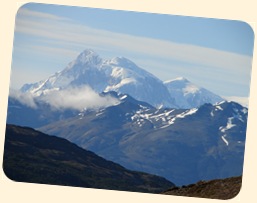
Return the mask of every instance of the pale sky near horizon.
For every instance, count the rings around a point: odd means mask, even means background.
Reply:
[[[126,57],[134,62],[140,67],[150,72],[163,81],[183,76],[192,82],[221,96],[234,97],[248,97],[251,75],[254,34],[250,26],[243,22],[237,21],[178,16],[98,9],[50,5],[38,4],[26,4],[17,12],[16,21],[11,80],[11,88],[20,88],[23,84],[36,82],[47,78],[56,72],[65,68],[68,63],[75,59],[78,54],[85,49],[93,49],[104,59],[120,56]]]

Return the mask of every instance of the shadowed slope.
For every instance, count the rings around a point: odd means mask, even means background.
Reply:
[[[175,185],[163,178],[145,173],[130,171],[119,165],[104,159],[89,151],[85,150],[70,142],[64,139],[47,135],[29,128],[20,127],[12,125],[7,125],[3,167],[6,175],[11,179],[15,181],[26,182],[83,187],[88,187],[104,189],[120,190],[140,192],[144,192],[157,193]]]

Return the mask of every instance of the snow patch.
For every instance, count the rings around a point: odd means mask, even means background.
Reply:
[[[121,80],[120,83],[116,84],[117,85],[107,86],[104,91],[117,91],[123,86],[128,84],[135,83],[133,84],[137,83],[136,79],[134,78],[125,78]]]
[[[225,139],[226,135],[226,134],[220,137],[222,138],[222,139],[227,146],[229,145],[229,142]]]
[[[183,113],[176,116],[176,117],[180,118],[184,118],[189,115],[191,115],[197,112],[198,109],[196,108],[194,108],[189,110],[185,112],[183,112]]]
[[[127,95],[125,95],[121,97],[120,100],[125,100],[123,99],[127,98]]]
[[[248,113],[248,109],[246,108],[244,108],[240,111],[243,112],[244,114]]]
[[[215,105],[216,109],[214,110],[221,110],[222,112],[223,108],[221,106],[217,105],[216,107]]]
[[[228,120],[226,127],[221,126],[219,129],[222,133],[223,133],[228,130],[234,127],[235,126],[237,125],[233,124],[232,123],[232,119],[233,121],[234,117],[229,117]]]

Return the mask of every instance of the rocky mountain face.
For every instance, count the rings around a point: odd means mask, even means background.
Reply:
[[[128,170],[121,166],[110,161],[104,159],[89,151],[83,149],[72,143],[71,143],[64,139],[47,135],[33,129],[11,125],[7,125],[6,130],[6,136],[3,166],[4,171],[7,176],[14,181],[25,182],[49,184],[83,187],[130,191],[139,192],[158,193],[171,187],[174,187],[174,184],[163,178],[145,173]]]
[[[242,174],[247,117],[248,110],[237,103],[231,102],[222,102],[215,105],[205,104],[198,108],[190,109],[158,109],[149,105],[140,102],[127,95],[123,95],[121,104],[96,111],[85,111],[74,117],[44,126],[38,129],[44,132],[65,138],[73,142],[102,156],[133,170],[143,171],[162,176],[172,181],[177,185],[183,185],[193,183],[199,180],[207,180],[234,176]]]

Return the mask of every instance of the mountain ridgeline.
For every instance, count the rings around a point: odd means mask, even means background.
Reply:
[[[20,125],[35,126],[42,132],[64,138],[107,159],[120,164],[132,170],[143,171],[161,176],[173,182],[177,185],[184,185],[193,183],[203,179],[207,180],[241,175],[242,172],[248,109],[234,102],[222,102],[215,105],[205,104],[198,108],[188,109],[160,108],[156,108],[144,102],[139,101],[128,95],[118,94],[114,92],[105,93],[101,96],[111,95],[119,100],[119,104],[105,108],[96,110],[92,109],[86,109],[76,112],[67,110],[63,111],[51,111],[51,107],[42,105],[36,109],[30,109],[22,104],[10,100],[8,113],[7,122]]]
[[[44,126],[38,129],[49,134],[53,134],[67,139],[108,159],[120,164],[130,169],[142,171],[159,175],[168,179],[178,185],[190,184],[200,180],[207,180],[240,175],[242,173],[247,113],[247,109],[233,102],[224,102],[216,105],[206,104],[197,109],[158,109],[140,104],[131,103],[135,101],[127,97],[119,105],[113,106],[97,111],[86,111],[75,117],[73,117]]]

